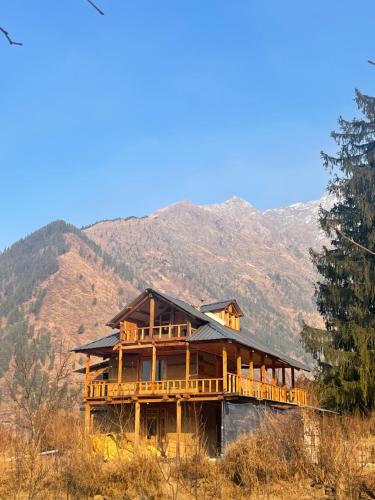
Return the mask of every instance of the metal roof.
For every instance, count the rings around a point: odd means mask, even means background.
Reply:
[[[120,338],[120,332],[118,331],[89,343],[81,345],[71,350],[74,352],[83,352],[87,350],[107,348],[108,347],[113,347],[119,342]]]
[[[306,371],[311,371],[307,365],[284,354],[274,350],[264,344],[249,332],[243,329],[237,332],[230,329],[213,320],[209,323],[198,328],[197,331],[190,336],[186,341],[193,343],[195,342],[231,340],[264,353],[275,357],[283,361],[296,368]]]
[[[107,358],[107,360],[96,363],[90,365],[90,372],[104,368],[108,367],[109,365],[109,361]],[[74,372],[79,373],[85,373],[86,369],[86,367],[81,367],[81,368],[74,370]]]
[[[233,304],[234,304],[236,308],[241,315],[243,315],[243,314],[236,300],[234,299],[229,299],[227,300],[220,301],[214,303],[204,304],[200,307],[200,311],[203,312],[208,312],[221,310],[225,309],[228,305]]]

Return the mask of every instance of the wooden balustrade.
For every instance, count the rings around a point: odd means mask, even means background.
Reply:
[[[190,324],[186,323],[184,324],[178,324],[164,325],[141,327],[134,330],[124,330],[123,335],[123,341],[128,342],[145,341],[153,339],[166,339],[185,338],[189,336],[195,330],[191,328]]]
[[[224,391],[225,384],[223,378],[210,378],[198,379],[192,378],[188,380],[184,379],[179,380],[139,381],[118,383],[103,381],[94,381],[87,384],[85,390],[85,395],[86,399],[94,400],[96,399],[101,400],[109,398],[117,398],[133,396],[190,394],[191,395],[219,395],[225,392],[254,398],[300,405],[307,405],[307,399],[306,391],[300,388],[287,389],[285,385],[281,386],[273,384],[265,383],[245,377],[227,372],[226,391]]]

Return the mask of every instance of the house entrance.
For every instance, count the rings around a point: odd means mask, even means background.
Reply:
[[[143,421],[143,434],[147,444],[154,446],[160,449],[164,449],[166,441],[166,408],[146,408]]]

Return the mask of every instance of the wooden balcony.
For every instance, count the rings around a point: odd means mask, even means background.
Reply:
[[[187,324],[173,324],[143,327],[131,330],[121,328],[121,338],[123,342],[138,342],[154,340],[184,339],[196,330],[191,328],[190,324],[186,323]]]
[[[307,405],[307,400],[306,391],[299,388],[295,388],[289,389],[285,386],[281,386],[264,383],[244,377],[240,377],[232,373],[228,373],[226,379],[219,378],[179,380],[141,381],[118,383],[103,381],[93,381],[86,385],[85,394],[86,399],[91,402],[98,401],[113,401],[136,396],[140,396],[161,397],[166,395],[197,396],[203,396],[236,395],[255,398],[261,400],[265,400],[300,405]]]

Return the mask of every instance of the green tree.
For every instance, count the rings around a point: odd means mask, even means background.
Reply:
[[[339,147],[338,155],[332,156],[322,153],[324,165],[331,173],[331,179],[327,190],[336,197],[335,205],[329,210],[320,210],[320,226],[331,240],[331,244],[320,252],[311,252],[314,264],[322,279],[316,283],[317,308],[325,320],[325,330],[318,330],[305,325],[302,334],[302,341],[306,349],[317,361],[317,379],[321,403],[327,407],[349,412],[359,411],[363,413],[375,408],[375,257],[372,253],[375,249],[375,98],[363,95],[356,90],[356,102],[363,117],[349,121],[339,118],[339,132],[333,132],[332,136]]]

